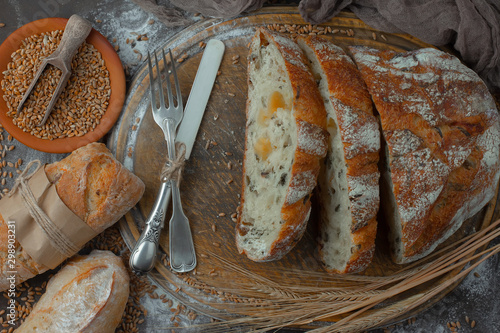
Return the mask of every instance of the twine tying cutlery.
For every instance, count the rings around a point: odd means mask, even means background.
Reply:
[[[172,160],[167,157],[167,159],[162,169],[161,174],[161,182],[167,182],[172,179],[176,180],[178,187],[182,177],[182,172],[185,164],[185,160],[186,148],[185,144],[181,142],[176,142],[175,146],[176,150],[176,156],[175,160]]]

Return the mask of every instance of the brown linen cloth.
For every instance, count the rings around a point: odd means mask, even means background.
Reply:
[[[341,10],[347,8],[351,10],[364,22],[376,29],[391,33],[408,33],[426,42],[437,46],[450,44],[458,51],[465,63],[479,74],[492,90],[500,91],[500,0],[340,0],[336,1],[322,0],[302,0],[299,6],[300,13],[306,21],[316,24],[323,22],[338,14]]]
[[[172,5],[191,13],[199,13],[207,17],[233,17],[245,12],[256,10],[262,7],[265,0],[179,0],[169,0],[170,5],[158,3],[158,0],[131,0],[146,11],[150,12],[154,15],[161,21],[168,26],[173,26],[186,25],[193,22],[182,16],[181,12],[170,6]]]
[[[306,21],[315,24],[321,23],[336,15],[343,9],[350,9],[364,22],[376,29],[391,33],[408,33],[426,42],[437,46],[442,45],[452,45],[460,54],[465,63],[479,74],[492,90],[500,91],[500,0],[301,0],[299,6],[300,13]],[[267,1],[261,0],[171,0],[168,5],[159,5],[156,0],[132,0],[145,10],[153,13],[164,23],[170,26],[187,25],[190,21],[171,5],[192,13],[200,13],[205,16],[220,17],[231,17],[260,8]]]

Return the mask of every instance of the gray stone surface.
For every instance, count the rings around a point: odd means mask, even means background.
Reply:
[[[91,21],[96,29],[111,41],[115,38],[120,46],[119,55],[124,65],[130,68],[130,77],[138,67],[139,63],[137,56],[125,43],[126,38],[132,37],[131,33],[136,32],[142,34],[147,33],[150,41],[137,43],[137,48],[143,55],[164,43],[183,28],[167,28],[157,21],[151,25],[146,23],[154,17],[144,12],[129,0],[88,0],[84,1],[70,0],[0,0],[0,22],[5,23],[6,27],[0,28],[0,43],[15,29],[28,22],[45,17],[68,17],[75,12]],[[449,321],[459,321],[462,325],[458,332],[472,332],[491,333],[500,332],[500,266],[500,257],[497,255],[489,259],[474,270],[477,274],[471,274],[456,288],[436,304],[416,316],[413,323],[404,322],[390,329],[393,333],[442,332],[450,332],[446,325]],[[144,304],[148,309],[147,321],[141,326],[141,332],[165,332],[170,323],[171,312],[162,302],[145,297]],[[15,149],[8,153],[7,159],[14,161],[20,157],[25,161],[37,159],[47,162],[59,160],[63,155],[41,153],[26,147],[14,140]],[[465,322],[466,315],[478,324],[472,330]],[[194,323],[206,323],[210,321],[209,317],[199,316]],[[194,324],[185,318],[181,326]],[[196,327],[184,331],[196,332],[201,330]],[[372,330],[378,333],[384,330]],[[192,16],[193,21],[199,19]],[[493,242],[498,245],[500,240]],[[1,144],[11,144],[9,141]]]

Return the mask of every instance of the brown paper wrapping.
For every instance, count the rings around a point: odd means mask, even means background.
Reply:
[[[48,237],[42,229],[29,213],[18,190],[13,195],[9,197],[5,197],[0,200],[0,213],[5,221],[15,221],[15,232],[16,240],[20,243],[23,248],[36,263],[42,265],[51,269],[55,268],[68,257],[56,249],[51,243]],[[66,206],[59,197],[56,191],[55,185],[51,184],[48,179],[42,166],[28,181],[29,186],[38,203],[39,207],[43,210],[64,236],[71,241],[80,249],[90,240],[98,234],[92,229]]]

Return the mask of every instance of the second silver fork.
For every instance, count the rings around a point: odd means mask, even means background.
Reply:
[[[169,180],[161,179],[161,186],[151,212],[146,221],[146,226],[135,246],[130,257],[130,266],[138,274],[147,272],[153,268],[158,248],[160,233],[164,225],[165,215],[170,197],[172,194],[172,215],[169,225],[169,246],[170,266],[174,272],[188,272],[196,267],[196,257],[189,222],[183,211],[177,179],[173,178]],[[177,128],[183,116],[183,106],[180,88],[171,51],[169,50],[171,69],[176,91],[177,102],[175,106],[170,79],[170,74],[167,69],[167,63],[164,50],[162,50],[167,90],[168,108],[165,104],[161,71],[156,53],[154,54],[157,73],[157,78],[155,83],[151,58],[148,53],[148,62],[150,85],[151,102],[153,118],[163,131],[168,149],[168,157],[170,161],[176,161],[175,137]],[[157,104],[155,90],[157,84],[159,99],[159,108]]]

